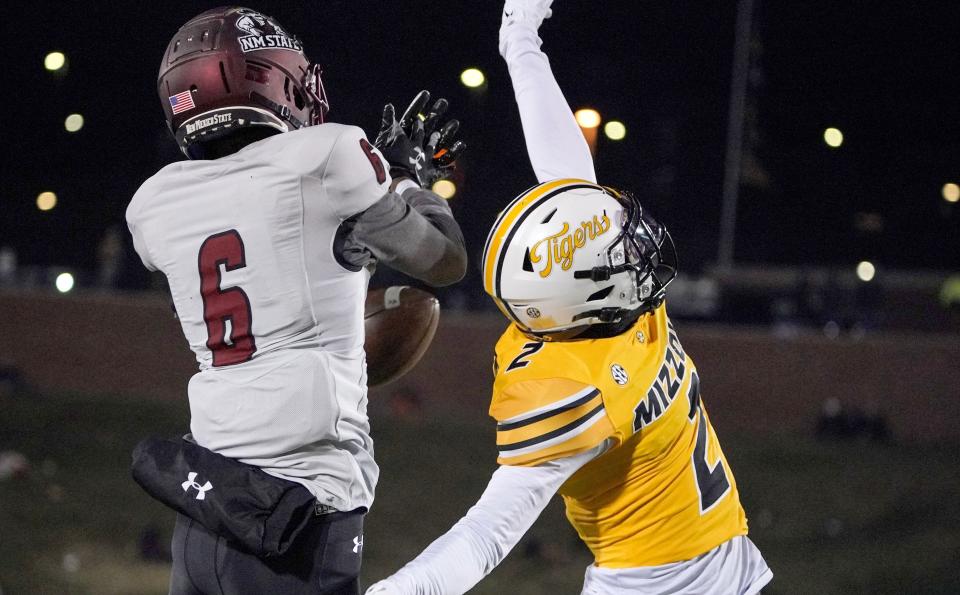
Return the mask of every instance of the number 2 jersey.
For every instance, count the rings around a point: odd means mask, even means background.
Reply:
[[[359,128],[330,123],[275,135],[216,160],[181,161],[167,166],[143,184],[128,206],[127,219],[136,250],[147,268],[164,272],[182,330],[201,368],[189,383],[192,434],[200,445],[306,486],[323,502],[344,511],[371,504],[378,473],[368,428],[363,313],[369,273],[363,264],[376,260],[390,264],[395,254],[349,243],[366,219],[350,220],[380,210],[369,233],[386,241],[400,228],[416,235],[421,245],[436,246],[448,240],[401,197],[389,192],[390,180],[384,161]],[[423,258],[428,265],[440,258],[435,252]]]
[[[691,358],[685,353],[663,306],[639,319],[630,330],[612,338],[557,342],[534,342],[512,325],[503,335],[496,346],[495,379],[490,413],[497,421],[497,443],[499,464],[528,466],[583,452],[609,439],[612,447],[577,471],[560,489],[568,518],[601,567],[624,568],[659,565],[691,559],[736,536],[747,534],[746,518],[739,501],[736,484],[700,398],[698,374]]]

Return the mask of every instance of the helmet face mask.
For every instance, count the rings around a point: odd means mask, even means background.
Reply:
[[[253,137],[262,137],[322,123],[329,108],[319,65],[310,62],[303,51],[302,43],[270,17],[243,7],[225,7],[206,11],[183,25],[168,44],[158,77],[158,90],[168,125],[182,151],[190,158],[202,158],[205,145],[230,135],[242,128],[260,130]]]
[[[490,232],[484,252],[484,286],[505,315],[529,336],[543,340],[563,340],[573,338],[589,330],[629,323],[662,304],[667,286],[676,275],[677,261],[675,246],[667,230],[646,213],[633,195],[579,180],[559,180],[537,186],[516,198],[501,214]]]
[[[678,263],[676,249],[672,237],[663,225],[654,220],[642,207],[634,195],[628,192],[617,192],[617,197],[625,206],[621,234],[608,251],[608,259],[611,267],[615,266],[613,252],[620,253],[615,244],[621,243],[624,256],[619,258],[623,267],[635,275],[638,299],[646,302],[649,310],[658,307],[665,297],[666,286],[676,277]]]
[[[318,125],[323,123],[325,117],[329,110],[329,103],[322,80],[322,70],[319,64],[314,63],[309,66],[304,75],[303,85],[307,93],[308,100],[314,108],[311,112],[311,120],[309,125]]]

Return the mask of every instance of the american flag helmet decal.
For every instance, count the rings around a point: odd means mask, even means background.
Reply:
[[[169,99],[172,109],[172,113],[176,114],[193,109],[196,107],[192,97],[192,91],[188,90],[169,97]]]

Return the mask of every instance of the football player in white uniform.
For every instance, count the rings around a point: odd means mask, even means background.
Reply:
[[[539,46],[538,27],[550,14],[551,0],[506,0],[500,34],[500,51],[509,66],[530,159],[540,184],[520,195],[501,212],[487,239],[483,265],[484,287],[511,322],[497,345],[491,414],[497,421],[498,467],[479,501],[450,530],[394,575],[368,588],[367,595],[456,595],[466,592],[498,565],[532,524],[556,492],[563,496],[567,517],[596,559],[586,570],[583,595],[672,594],[748,595],[758,592],[773,575],[750,539],[736,484],[701,400],[699,378],[666,313],[663,291],[676,274],[676,255],[669,233],[644,211],[635,197],[596,184],[591,154]]]
[[[445,101],[435,103],[425,122],[415,117],[427,104],[423,93],[398,123],[388,109],[377,149],[358,127],[323,122],[328,106],[318,67],[306,58],[300,41],[267,15],[237,7],[208,10],[186,23],[169,43],[159,72],[159,92],[170,129],[189,160],[170,164],[142,184],[125,213],[136,251],[147,268],[165,274],[179,322],[200,367],[188,386],[193,440],[200,446],[305,487],[316,499],[316,521],[306,528],[290,554],[267,561],[251,555],[180,514],[173,541],[172,593],[356,593],[362,546],[362,518],[373,499],[378,476],[368,424],[363,312],[371,265],[384,264],[436,286],[451,284],[465,275],[466,257],[462,235],[446,202],[424,188],[447,172],[463,145],[452,142],[456,121],[442,125]],[[211,502],[225,486],[206,487],[194,472],[183,485],[186,495]]]

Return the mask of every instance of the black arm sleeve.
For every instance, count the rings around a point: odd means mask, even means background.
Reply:
[[[366,210],[344,221],[339,231],[336,244],[337,256],[350,266],[361,267],[376,261],[434,286],[450,285],[463,278],[466,271],[467,259],[463,235],[446,202],[431,191],[410,188],[402,196],[390,192]]]

